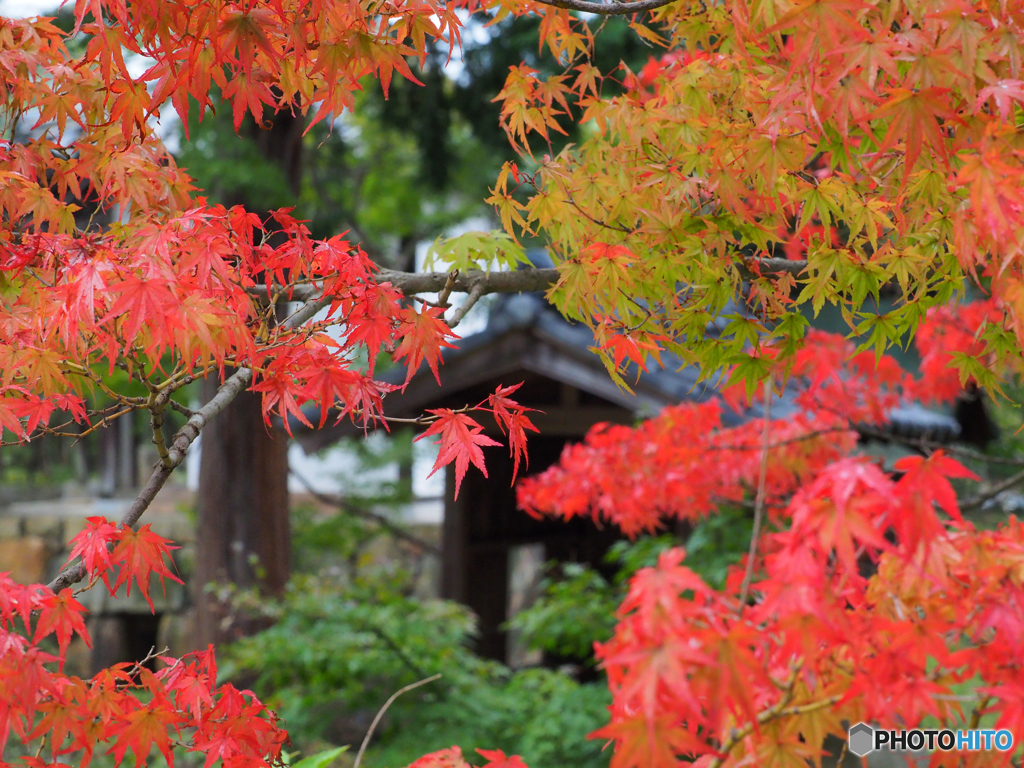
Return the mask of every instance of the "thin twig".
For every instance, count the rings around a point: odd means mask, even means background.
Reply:
[[[454,310],[451,321],[448,324],[451,329],[455,328],[478,301],[483,294],[483,285],[480,282],[472,287],[463,304]]]
[[[745,574],[741,587],[739,603],[737,611],[741,615],[747,599],[751,582],[764,510],[765,490],[770,439],[770,415],[772,392],[772,380],[770,376],[765,383],[765,400],[763,418],[764,422],[762,451],[761,455],[757,490],[755,498],[754,519]]]
[[[437,306],[444,308],[449,307],[448,299],[455,288],[459,274],[459,269],[453,269],[448,275],[444,286],[438,295],[437,302]]]
[[[980,493],[965,501],[961,506],[961,511],[966,512],[974,511],[981,508],[987,501],[995,497],[1001,493],[1023,482],[1024,482],[1024,470],[1001,481],[985,491]]]
[[[188,418],[190,418],[195,415],[195,411],[172,399],[168,401],[168,404],[172,409],[177,411]]]
[[[809,714],[836,704],[844,697],[841,693],[821,700],[791,707],[773,707],[760,713],[757,718],[758,723],[762,725],[777,719],[794,716]],[[743,727],[734,731],[732,735],[723,745],[720,751],[726,755],[738,744],[755,730],[753,723],[748,723]],[[720,768],[723,764],[724,758],[716,758],[708,764],[708,768]]]
[[[812,431],[790,438],[771,443],[766,447],[773,449],[811,440],[829,434],[847,432],[847,433],[856,432],[855,428],[848,426],[837,426]],[[708,450],[730,450],[741,451],[764,450],[764,445],[750,445],[724,444],[708,446]]]
[[[930,452],[940,449],[949,454],[986,463],[1013,466],[1024,466],[1024,459],[993,456],[977,451],[924,438],[906,437],[894,434],[863,424],[857,424],[854,428],[857,432],[865,436],[880,440],[886,440]]]
[[[399,659],[404,664],[415,674],[421,677],[425,675],[425,671],[420,668],[405,652],[395,640],[377,625],[368,622],[361,625],[385,643],[388,647]]]
[[[402,694],[440,678],[442,675],[439,673],[403,687],[397,691],[388,699],[372,721],[370,727],[365,736],[353,764],[353,768],[359,768],[362,758],[379,721],[392,703]]]

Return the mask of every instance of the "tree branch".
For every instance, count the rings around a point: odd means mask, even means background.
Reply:
[[[469,311],[477,302],[483,294],[483,290],[481,284],[476,284],[470,291],[464,303],[453,312],[452,318],[448,323],[449,328],[455,328],[462,320]]]
[[[498,293],[532,292],[547,290],[559,280],[559,271],[555,268],[530,268],[511,271],[498,271],[486,272],[478,270],[461,271],[453,280],[450,272],[413,273],[387,269],[381,269],[376,276],[377,283],[389,283],[407,295],[421,293],[439,293],[443,291],[484,295]],[[760,274],[799,274],[807,267],[807,261],[778,258],[766,258],[755,261]],[[308,301],[320,295],[320,289],[311,283],[293,286],[291,295],[293,300]],[[737,266],[744,278],[752,278],[755,274],[744,262],[736,261]],[[255,286],[248,289],[250,295],[267,296],[267,286]],[[302,322],[328,303],[329,299],[324,299]]]
[[[896,434],[864,424],[857,424],[852,428],[863,436],[872,438],[882,441],[894,442],[930,453],[940,449],[951,455],[986,463],[1013,466],[1024,466],[1024,459],[1007,457],[993,456],[967,448],[924,438],[907,437]]]
[[[1024,482],[1024,471],[1021,471],[997,483],[988,489],[965,501],[961,506],[961,512],[970,512],[979,509],[989,500],[997,496],[1001,493],[1023,482]]]
[[[470,293],[477,285],[481,294],[538,291],[545,290],[558,281],[559,273],[555,268],[539,269],[534,268],[502,272],[498,271],[486,272],[475,270],[468,270],[459,274],[452,287],[453,292]],[[440,292],[445,286],[449,276],[448,272],[414,273],[402,272],[384,269],[379,272],[377,278],[378,283],[390,283],[404,293]]]
[[[543,291],[554,284],[559,278],[558,270],[553,268],[540,269],[526,269],[503,272],[486,272],[478,270],[461,271],[453,280],[450,272],[414,273],[383,269],[376,274],[378,284],[389,283],[407,295],[422,293],[440,293],[447,289],[449,294],[453,292],[470,293],[475,289],[481,294]],[[293,286],[291,295],[293,300],[308,301],[320,296],[320,288],[310,283]],[[252,296],[267,296],[267,286],[253,286],[247,290]],[[324,299],[310,316],[328,303],[330,299]]]
[[[676,0],[637,0],[633,2],[614,3],[609,4],[584,0],[534,0],[538,3],[564,9],[596,14],[601,15],[626,15],[656,9],[670,4]]]
[[[223,410],[252,381],[252,370],[240,369],[223,383],[214,397],[200,409],[194,413],[185,425],[175,434],[167,454],[167,458],[156,467],[144,487],[120,521],[122,527],[133,527],[148,508],[175,468],[183,462],[187,451],[208,421]],[[84,579],[86,575],[85,565],[81,562],[66,566],[48,586],[55,593]]]
[[[736,262],[741,274],[747,279],[758,276],[758,271],[761,276],[771,274],[787,274],[798,275],[807,268],[807,260],[794,260],[774,257],[770,257],[743,262]],[[757,273],[750,268],[750,264],[757,264]]]

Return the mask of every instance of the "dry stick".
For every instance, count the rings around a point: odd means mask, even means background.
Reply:
[[[379,711],[372,722],[368,731],[363,740],[354,762],[353,768],[359,768],[363,756],[370,740],[379,721],[389,707],[400,695],[411,690],[440,678],[442,675],[439,673],[403,687],[394,693],[390,697]]]
[[[769,448],[771,399],[772,395],[772,381],[770,377],[765,381],[765,393],[763,441],[754,511],[754,520],[745,574],[742,584],[737,612],[741,615],[745,605],[751,582],[764,510],[764,504],[767,468]]]

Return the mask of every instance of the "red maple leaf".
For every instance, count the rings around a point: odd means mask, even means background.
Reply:
[[[287,375],[266,378],[252,387],[252,391],[264,392],[262,409],[265,421],[269,426],[271,413],[276,410],[283,420],[285,429],[290,436],[292,435],[289,416],[293,415],[306,426],[312,429],[312,425],[300,408],[297,398],[305,401],[306,397],[305,389]]]
[[[442,347],[455,347],[446,338],[461,338],[452,332],[443,319],[444,308],[424,306],[422,313],[409,308],[403,308],[401,315],[401,325],[399,330],[402,340],[394,355],[395,360],[407,359],[407,367],[406,384],[418,369],[422,361],[426,360],[439,385],[440,383],[438,368]]]
[[[74,597],[71,589],[67,588],[56,595],[52,594],[42,597],[40,611],[33,640],[34,644],[51,633],[56,633],[62,664],[64,654],[73,634],[77,633],[91,648],[91,640],[82,615],[87,611]]]
[[[99,516],[87,518],[87,526],[71,539],[70,543],[74,545],[69,556],[69,562],[80,556],[90,578],[100,575],[109,588],[109,584],[107,572],[112,566],[110,543],[117,538],[117,528],[104,518]]]
[[[455,412],[450,409],[430,409],[428,413],[435,414],[438,418],[416,441],[432,435],[439,435],[440,450],[429,477],[455,460],[456,485],[454,497],[457,499],[462,480],[471,462],[487,477],[487,473],[481,446],[499,446],[499,443],[483,434],[483,427],[465,414]]]
[[[521,458],[528,467],[528,459],[525,430],[540,432],[524,413],[536,409],[526,408],[507,397],[522,386],[521,381],[519,384],[508,386],[499,386],[494,394],[490,395],[488,399],[489,404],[496,418],[499,428],[508,433],[510,453],[514,460],[512,483],[514,485]]]
[[[488,761],[484,768],[528,768],[520,756],[516,755],[508,756],[501,750],[489,750],[477,749],[476,751]]]
[[[149,594],[149,585],[150,575],[154,573],[162,579],[168,578],[182,585],[184,583],[170,571],[164,561],[165,556],[170,557],[170,550],[178,548],[170,545],[170,541],[152,532],[150,524],[142,525],[137,532],[129,527],[120,529],[117,533],[118,544],[115,548],[111,559],[114,564],[121,565],[114,591],[123,583],[127,585],[127,594],[130,594],[131,585],[130,580],[134,578],[140,590],[152,610],[153,604]]]
[[[169,766],[173,766],[173,757],[169,731],[181,722],[181,718],[163,695],[157,695],[148,705],[128,714],[124,720],[124,724],[117,733],[115,745],[110,750],[118,764],[122,762],[127,751],[131,749],[135,756],[137,768],[144,765],[153,745],[156,744],[165,758]],[[139,674],[151,675],[148,670],[142,669]]]
[[[428,754],[421,757],[408,766],[408,768],[471,768],[464,758],[460,747],[456,746],[452,747]],[[487,756],[484,752],[478,750],[482,755]]]

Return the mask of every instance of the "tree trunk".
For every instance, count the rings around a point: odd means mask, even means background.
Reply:
[[[204,586],[211,583],[231,583],[243,588],[257,587],[265,593],[279,594],[287,583],[290,572],[290,531],[288,515],[288,441],[284,434],[270,432],[262,419],[260,394],[243,392],[203,430],[199,489],[195,584],[197,592],[197,639],[201,647],[230,641],[259,629],[260,623],[235,614],[227,603],[218,597],[219,590],[205,591]],[[216,392],[216,382],[212,377],[204,383],[204,401]]]
[[[220,590],[206,591],[209,583],[230,583],[242,587],[258,587],[262,593],[280,594],[289,579],[291,557],[288,494],[288,440],[282,432],[272,433],[263,421],[260,395],[245,391],[207,425],[203,433],[198,499],[197,556],[194,586],[197,608],[196,630],[198,647],[230,641],[262,628],[262,623],[236,613],[217,595]],[[242,135],[254,140],[268,163],[280,167],[293,194],[298,195],[301,186],[303,118],[281,111],[262,129],[250,121],[243,128]],[[262,214],[260,200],[236,199],[224,201],[228,205],[241,204]],[[217,383],[212,377],[204,383],[204,402],[214,395]]]

